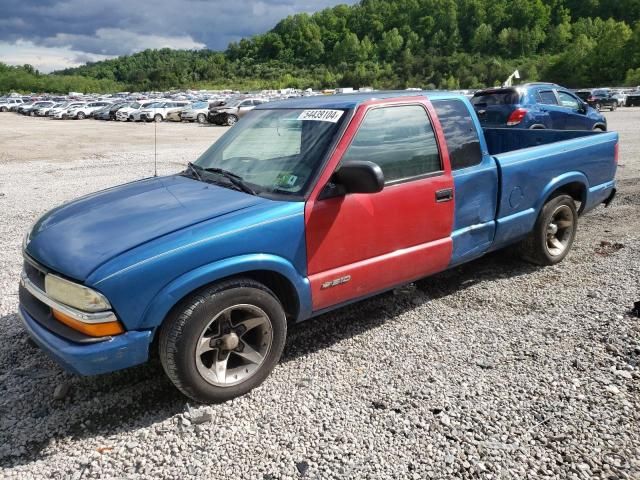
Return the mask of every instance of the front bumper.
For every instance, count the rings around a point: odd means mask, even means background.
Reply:
[[[152,331],[148,330],[140,331],[131,331],[112,337],[107,340],[94,343],[80,344],[61,338],[40,325],[20,304],[18,314],[31,338],[52,358],[68,371],[82,375],[93,375],[111,372],[143,363],[148,360],[150,343],[152,338]]]

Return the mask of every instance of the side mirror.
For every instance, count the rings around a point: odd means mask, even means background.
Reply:
[[[375,163],[368,161],[350,161],[341,165],[335,174],[335,178],[336,182],[344,186],[346,193],[377,193],[384,189],[384,175],[380,167]]]
[[[368,161],[350,161],[341,165],[334,174],[330,182],[324,188],[318,199],[325,199],[344,195],[350,193],[377,193],[384,189],[384,175],[380,167],[375,163]]]

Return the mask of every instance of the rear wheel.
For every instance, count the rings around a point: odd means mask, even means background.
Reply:
[[[85,118],[85,114],[82,112],[78,112],[76,116],[77,119],[81,120]]]
[[[207,123],[206,122],[206,118],[205,114],[201,114],[203,113],[197,115],[197,122],[201,124]]]
[[[596,103],[595,105],[595,109],[599,112],[601,111],[601,105],[600,103]]]
[[[228,126],[232,126],[236,124],[238,120],[238,117],[235,115],[230,114],[226,116],[225,123]]]
[[[545,266],[557,264],[564,259],[572,247],[576,234],[578,219],[576,207],[573,198],[565,194],[561,194],[549,200],[543,208],[534,226],[533,230],[526,239],[521,242],[520,251],[523,258],[533,263]]]
[[[7,112],[8,110],[8,108],[4,106],[2,107],[0,107],[0,111],[3,112]]]
[[[222,402],[244,394],[262,383],[274,368],[280,358],[286,338],[286,320],[283,307],[273,293],[264,285],[249,279],[234,279],[212,286],[186,299],[167,319],[161,328],[159,342],[161,362],[170,380],[187,396],[202,403]]]
[[[611,106],[610,110],[613,111],[615,111],[617,109],[618,105],[617,101],[616,103],[615,101]]]
[[[163,118],[161,114],[155,114],[153,118],[154,121],[157,122],[162,122]]]

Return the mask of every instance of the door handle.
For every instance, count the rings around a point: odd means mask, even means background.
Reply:
[[[453,189],[450,188],[446,189],[439,190],[435,192],[435,196],[436,202],[440,203],[445,202],[451,201],[453,198]]]

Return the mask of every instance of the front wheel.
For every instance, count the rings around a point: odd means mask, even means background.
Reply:
[[[197,115],[197,122],[201,124],[207,123],[206,122],[206,117],[203,113]]]
[[[287,324],[284,309],[274,294],[264,285],[249,279],[235,279],[211,286],[189,297],[169,316],[161,328],[159,341],[160,357],[165,372],[177,388],[190,398],[203,403],[223,402],[244,394],[261,384],[277,364],[285,344]]]
[[[601,111],[601,105],[600,103],[596,103],[595,105],[595,109],[599,112]]]
[[[236,124],[238,120],[238,116],[234,115],[231,114],[226,116],[225,123],[228,126],[232,126]]]
[[[8,108],[4,106],[2,107],[0,107],[0,111],[3,112],[7,112],[8,110]]]
[[[154,121],[157,122],[162,122],[163,118],[161,114],[155,114],[153,118]]]
[[[85,118],[85,114],[82,112],[78,112],[76,116],[77,119],[79,120],[83,120]]]
[[[613,111],[615,111],[616,110],[618,106],[617,102],[614,102],[611,106],[610,110]]]
[[[533,263],[545,266],[554,265],[562,261],[568,254],[575,239],[577,229],[578,217],[574,199],[567,195],[561,194],[548,201],[543,208],[534,226],[533,230],[526,239],[521,242],[520,247],[521,254],[523,258]]]

